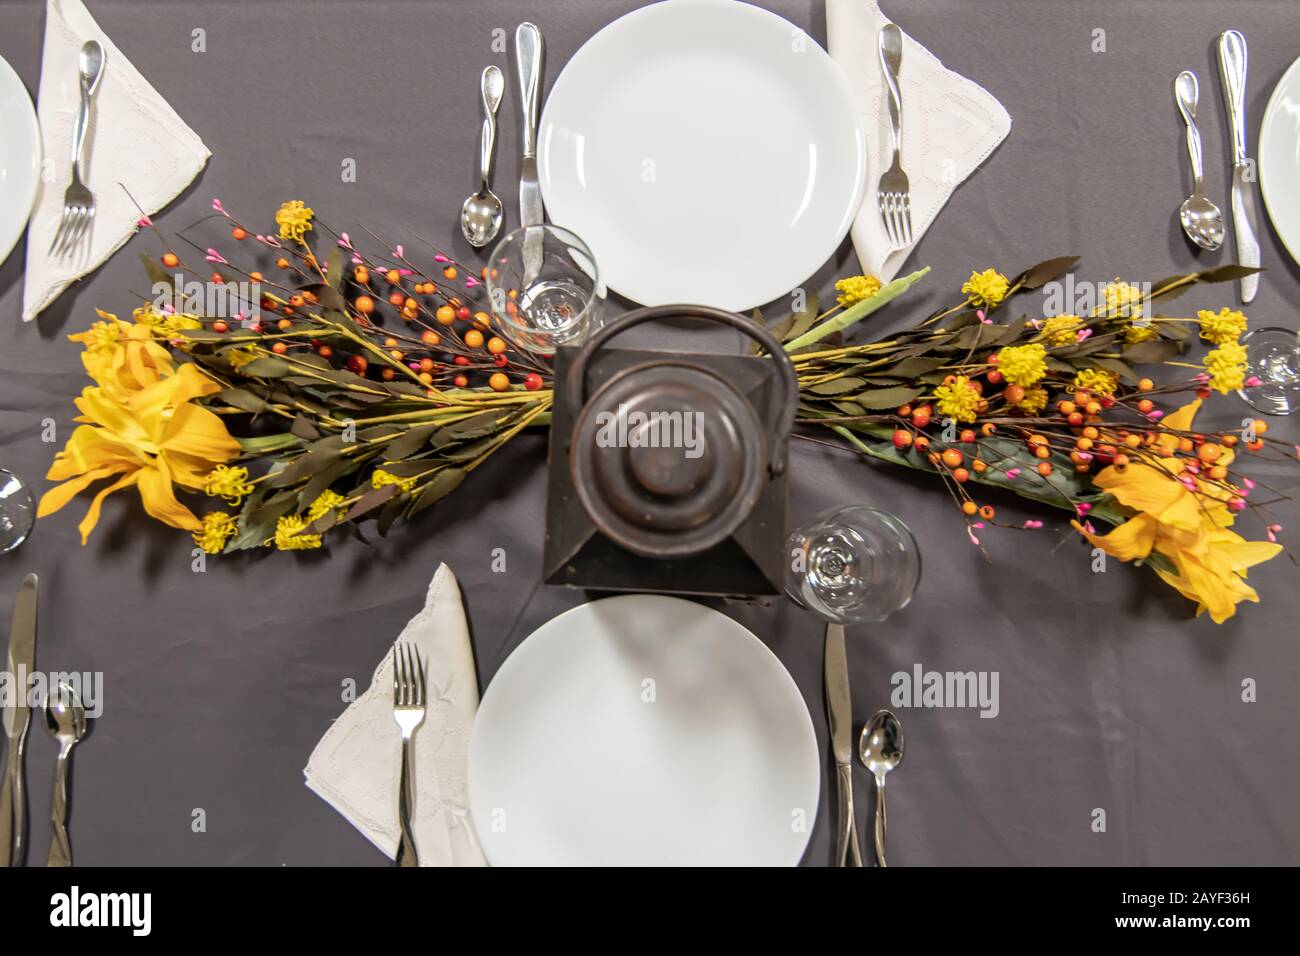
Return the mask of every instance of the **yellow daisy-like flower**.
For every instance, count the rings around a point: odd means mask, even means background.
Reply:
[[[276,213],[275,219],[279,229],[279,239],[291,239],[298,242],[303,242],[305,233],[313,229],[311,222],[314,215],[314,211],[298,200],[284,202]]]
[[[310,504],[308,512],[308,521],[313,522],[341,506],[346,499],[341,495],[328,489],[323,492]]]
[[[69,335],[68,338],[73,341],[81,342],[86,352],[101,356],[110,355],[119,347],[123,340],[123,334],[120,321],[116,317],[104,312],[98,312],[105,319],[93,323],[85,332]]]
[[[1080,318],[1075,315],[1061,315],[1044,320],[1040,330],[1040,338],[1045,339],[1051,346],[1060,347],[1075,344],[1078,340],[1078,332],[1083,324]]]
[[[306,516],[298,515],[288,515],[278,519],[275,536],[264,543],[268,545],[274,544],[277,549],[284,551],[313,549],[321,547],[322,535],[305,534],[301,533],[310,523]]]
[[[1132,345],[1158,338],[1158,332],[1154,326],[1149,324],[1142,324],[1132,323],[1124,327],[1124,340],[1127,345]]]
[[[253,361],[258,357],[255,351],[250,348],[244,348],[236,347],[227,349],[222,354],[234,369],[238,370]]]
[[[223,551],[229,538],[238,532],[238,525],[230,514],[223,512],[213,512],[203,516],[202,528],[191,533],[196,545],[208,554],[215,554]]]
[[[372,473],[371,482],[372,487],[377,489],[389,485],[398,485],[402,491],[409,491],[415,484],[415,478],[402,478],[382,469],[377,469]]]
[[[1071,386],[1076,390],[1085,390],[1100,395],[1112,396],[1118,387],[1118,376],[1106,370],[1093,368],[1086,368],[1078,371]]]
[[[1122,281],[1117,278],[1114,283],[1107,284],[1102,291],[1102,314],[1114,317],[1124,317],[1135,319],[1142,317],[1144,297],[1142,287]]]
[[[1034,415],[1040,412],[1046,407],[1049,397],[1047,390],[1040,387],[1027,390],[1023,399],[1015,407],[1027,414]]]
[[[1241,311],[1224,308],[1217,313],[1206,310],[1197,311],[1201,339],[1219,346],[1230,343],[1236,343],[1247,327],[1247,318]]]
[[[972,272],[970,279],[961,288],[962,293],[967,295],[973,305],[982,308],[994,308],[1003,301],[1008,293],[1010,286],[1009,279],[991,267],[982,272]]]
[[[1230,341],[1207,353],[1205,357],[1205,368],[1210,377],[1210,386],[1218,392],[1226,394],[1239,390],[1244,387],[1247,353],[1246,347]]]
[[[940,414],[960,422],[972,422],[976,420],[981,397],[971,385],[969,378],[965,376],[957,376],[952,384],[941,385],[935,389],[936,406]]]
[[[838,280],[835,285],[838,305],[845,307],[850,306],[876,295],[882,287],[882,283],[877,277],[869,275],[861,275]]]
[[[1009,384],[1027,387],[1033,385],[1042,379],[1046,373],[1046,351],[1043,345],[1035,342],[1026,345],[1003,348],[999,353],[998,369]]]
[[[248,480],[248,468],[240,466],[234,467],[219,465],[204,478],[203,490],[208,496],[221,497],[231,506],[237,506],[243,497],[251,493],[254,487]]]
[[[202,323],[197,316],[185,313],[161,312],[155,309],[152,303],[147,304],[133,311],[133,318],[137,323],[149,326],[162,336],[168,338],[175,337],[184,331],[203,328]]]

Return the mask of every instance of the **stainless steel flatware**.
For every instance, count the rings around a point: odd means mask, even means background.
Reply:
[[[1190,71],[1182,71],[1176,78],[1174,84],[1175,99],[1186,126],[1186,139],[1193,180],[1192,192],[1179,208],[1179,219],[1186,236],[1198,246],[1213,251],[1221,247],[1225,234],[1224,217],[1219,207],[1205,196],[1203,190],[1203,157],[1202,144],[1196,120],[1199,97],[1199,85],[1195,74]]]
[[[25,742],[31,716],[28,697],[34,664],[37,623],[38,582],[36,574],[28,574],[23,580],[15,600],[6,665],[13,690],[13,699],[6,701],[2,720],[7,743],[6,761],[3,784],[0,788],[0,866],[21,866],[25,860],[26,804],[24,758]]]
[[[873,774],[876,786],[876,802],[874,839],[877,862],[880,867],[887,867],[885,851],[886,827],[885,779],[888,773],[900,764],[903,756],[904,740],[900,722],[894,714],[886,709],[876,713],[861,731],[859,742],[859,758],[866,769]]]
[[[75,250],[92,227],[97,212],[94,195],[85,184],[88,177],[85,166],[84,147],[93,101],[103,74],[105,59],[103,48],[96,40],[86,41],[81,50],[79,60],[80,105],[73,129],[71,156],[72,167],[70,184],[65,192],[62,217],[50,248],[50,254],[64,256]]]
[[[1255,163],[1247,158],[1245,94],[1247,71],[1247,48],[1245,38],[1237,30],[1227,30],[1219,36],[1218,55],[1225,102],[1232,140],[1233,171],[1231,193],[1231,202],[1234,238],[1237,251],[1237,262],[1242,266],[1260,267],[1260,247],[1254,185],[1257,179]],[[1250,303],[1256,295],[1259,278],[1257,273],[1240,279],[1240,292],[1243,303]]]
[[[539,114],[544,45],[542,35],[538,27],[528,21],[518,25],[515,35],[517,73],[520,88],[523,123],[519,199],[521,228],[540,225],[544,222],[544,210],[538,178],[537,159],[537,127]],[[543,249],[543,238],[540,230],[526,230],[522,255],[524,264],[524,288],[528,287],[541,268]]]
[[[394,647],[394,718],[400,729],[402,738],[401,768],[399,783],[399,820],[401,836],[397,859],[398,866],[418,866],[418,855],[411,821],[415,806],[415,791],[411,769],[414,759],[413,733],[425,719],[425,685],[424,670],[418,647],[404,640]]]
[[[68,779],[72,748],[85,737],[87,729],[85,709],[77,692],[70,684],[60,681],[46,699],[45,712],[47,729],[60,746],[56,761],[51,817],[53,833],[46,863],[50,867],[71,867],[72,853],[67,827],[68,811]]]
[[[825,637],[824,680],[830,742],[836,768],[837,790],[837,833],[835,866],[862,866],[861,853],[856,827],[853,803],[852,772],[852,715],[844,629],[842,625],[832,623],[827,625]]]
[[[489,65],[482,73],[480,86],[481,98],[485,115],[481,132],[480,184],[477,192],[468,197],[462,207],[461,219],[462,231],[467,241],[476,248],[481,248],[491,242],[500,231],[504,219],[502,203],[490,188],[490,177],[496,134],[496,116],[504,91],[504,76],[496,65]]]
[[[889,23],[882,28],[879,35],[879,55],[887,92],[886,96],[891,128],[892,164],[881,177],[878,187],[878,202],[883,223],[891,244],[896,248],[910,245],[912,236],[909,181],[901,165],[901,137],[902,99],[899,78],[902,54],[902,33],[896,25]]]

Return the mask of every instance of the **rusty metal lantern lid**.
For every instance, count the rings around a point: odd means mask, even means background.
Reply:
[[[623,369],[585,400],[585,370],[589,356],[611,335],[631,325],[663,315],[703,317],[733,325],[764,342],[781,363],[785,355],[765,331],[738,315],[713,309],[680,306],[640,310],[612,324],[587,343],[570,370],[568,397],[575,407],[569,459],[574,488],[582,506],[599,530],[623,549],[648,557],[676,557],[701,553],[729,537],[751,512],[770,474],[784,468],[786,442],[793,413],[793,371],[783,378],[783,395],[766,422],[746,397],[713,367],[677,354]]]

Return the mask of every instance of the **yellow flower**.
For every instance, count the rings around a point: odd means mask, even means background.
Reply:
[[[1077,315],[1062,315],[1046,319],[1042,324],[1039,337],[1047,340],[1049,344],[1055,347],[1060,347],[1075,344],[1078,340],[1077,332],[1081,328],[1083,323]]]
[[[206,553],[215,554],[223,551],[229,538],[238,532],[238,525],[230,514],[223,512],[213,512],[204,515],[201,529],[191,533],[196,544]]]
[[[314,211],[298,200],[284,202],[277,212],[275,218],[279,228],[279,239],[291,239],[298,242],[303,242],[305,233],[313,229],[311,221],[314,215]]]
[[[1041,411],[1045,408],[1049,398],[1047,390],[1041,387],[1026,390],[1024,398],[1015,407],[1027,414],[1034,415]]]
[[[340,507],[346,499],[341,495],[328,489],[323,492],[310,504],[308,512],[308,521],[313,522],[328,513]]]
[[[969,297],[971,304],[981,308],[994,308],[1005,299],[1010,287],[1009,279],[990,267],[982,272],[972,272],[970,279],[961,287],[961,291]]]
[[[1124,336],[1126,345],[1132,345],[1158,338],[1159,333],[1153,325],[1132,323],[1124,327]]]
[[[1166,557],[1176,570],[1156,569],[1161,579],[1198,604],[1197,614],[1208,611],[1217,624],[1231,617],[1242,600],[1258,602],[1258,594],[1244,582],[1247,568],[1270,559],[1282,550],[1280,545],[1248,541],[1229,529],[1235,518],[1218,495],[1197,484],[1197,490],[1187,487],[1176,476],[1181,462],[1172,455],[1178,439],[1173,433],[1189,430],[1201,403],[1198,399],[1164,419],[1162,426],[1172,433],[1159,435],[1158,449],[1166,453],[1154,462],[1133,461],[1123,471],[1109,466],[1093,478],[1094,484],[1111,494],[1133,516],[1104,536],[1092,533],[1075,520],[1074,527],[1096,547],[1123,561],[1144,560],[1154,551]]]
[[[1247,349],[1233,341],[1222,345],[1206,354],[1204,366],[1210,377],[1210,386],[1224,395],[1241,389],[1244,385],[1247,357]]]
[[[1076,390],[1084,390],[1101,395],[1112,396],[1118,387],[1118,377],[1109,371],[1093,368],[1086,368],[1078,371],[1072,383],[1072,388]]]
[[[1236,343],[1247,327],[1247,317],[1240,311],[1223,308],[1217,313],[1206,310],[1197,311],[1201,339],[1216,345]]]
[[[877,277],[868,275],[861,275],[838,280],[835,285],[838,305],[845,307],[852,305],[876,295],[882,287],[882,283]]]
[[[87,332],[70,335],[69,340],[83,343],[82,361],[88,375],[116,399],[125,402],[130,395],[174,373],[174,365],[169,351],[155,339],[149,325],[125,323],[110,313],[97,311],[102,321],[94,323]]]
[[[1027,345],[1003,348],[999,353],[998,369],[1008,383],[1028,387],[1040,381],[1046,373],[1046,351],[1042,344],[1032,343]]]
[[[221,353],[235,370],[239,370],[244,366],[258,358],[257,354],[252,348],[232,347]]]
[[[377,489],[389,485],[398,485],[402,491],[408,491],[415,485],[415,478],[401,478],[387,471],[376,468],[371,477],[372,487]]]
[[[935,389],[936,406],[940,414],[961,422],[972,422],[976,420],[978,408],[981,398],[980,394],[971,386],[969,378],[965,376],[957,376],[951,385],[941,385]]]
[[[241,445],[229,435],[220,417],[191,400],[220,391],[220,385],[191,364],[185,364],[170,374],[129,393],[106,387],[87,387],[75,401],[81,413],[77,420],[84,423],[74,431],[65,448],[57,454],[46,478],[63,483],[44,493],[37,511],[42,518],[59,510],[81,491],[100,479],[112,477],[116,480],[96,494],[80,527],[83,545],[98,521],[103,500],[114,491],[137,485],[145,510],[153,517],[174,527],[192,531],[201,529],[201,521],[176,499],[174,485],[196,490],[203,487],[207,472],[241,454]]]
[[[1113,317],[1140,318],[1143,314],[1144,293],[1141,287],[1118,279],[1113,283],[1107,284],[1102,291],[1103,303],[1101,313]]]
[[[185,313],[167,312],[158,312],[150,303],[133,311],[133,317],[137,323],[148,326],[157,332],[162,338],[174,338],[180,336],[183,331],[202,328],[202,322],[194,315]]]
[[[278,518],[275,537],[266,541],[267,546],[273,544],[278,550],[301,550],[321,548],[322,535],[300,533],[310,524],[306,516],[298,515],[290,515]]]
[[[243,497],[251,493],[254,487],[248,480],[248,470],[245,466],[231,467],[219,465],[204,477],[203,491],[210,496],[221,496],[230,506],[237,506]]]

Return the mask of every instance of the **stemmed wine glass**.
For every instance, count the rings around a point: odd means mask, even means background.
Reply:
[[[1249,331],[1241,340],[1247,351],[1247,375],[1259,380],[1260,384],[1237,392],[1245,401],[1259,411],[1274,415],[1288,415],[1300,409],[1300,333],[1276,327],[1268,327]]]
[[[7,470],[0,468],[0,554],[14,550],[26,540],[34,524],[35,510],[32,495],[23,481]]]

